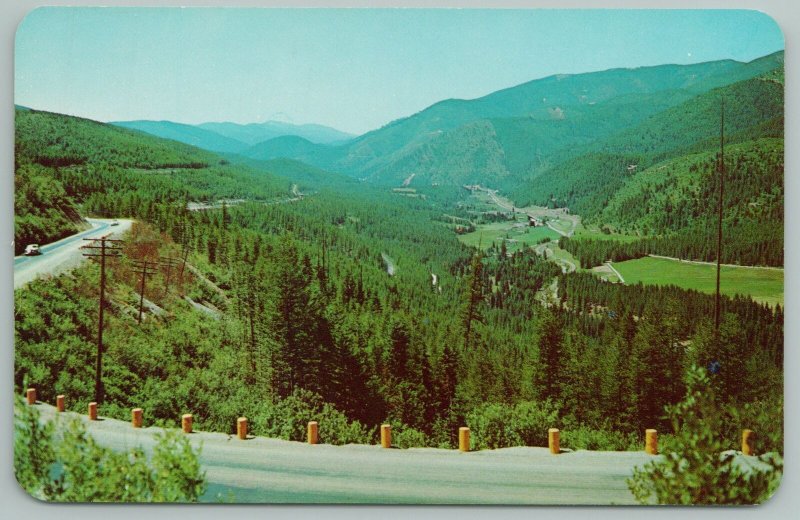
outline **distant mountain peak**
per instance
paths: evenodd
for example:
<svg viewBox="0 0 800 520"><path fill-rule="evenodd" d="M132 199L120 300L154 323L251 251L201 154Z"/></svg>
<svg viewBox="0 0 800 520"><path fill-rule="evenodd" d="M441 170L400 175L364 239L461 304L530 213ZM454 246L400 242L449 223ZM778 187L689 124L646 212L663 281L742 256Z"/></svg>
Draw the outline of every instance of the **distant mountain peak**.
<svg viewBox="0 0 800 520"><path fill-rule="evenodd" d="M354 135L327 126L316 124L296 124L271 120L262 122L242 124L230 122L208 122L197 125L196 127L216 132L221 135L237 140L250 146L278 137L290 135L301 137L316 144L330 144L343 142L354 138Z"/></svg>

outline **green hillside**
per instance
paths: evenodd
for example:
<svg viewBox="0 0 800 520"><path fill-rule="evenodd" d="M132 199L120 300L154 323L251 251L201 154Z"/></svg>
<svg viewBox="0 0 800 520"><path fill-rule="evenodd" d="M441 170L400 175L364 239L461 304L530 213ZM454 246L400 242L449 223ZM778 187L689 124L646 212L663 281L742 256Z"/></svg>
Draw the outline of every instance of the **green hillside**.
<svg viewBox="0 0 800 520"><path fill-rule="evenodd" d="M592 219L616 230L641 235L643 239L623 245L610 240L568 241L563 244L586 265L596 265L608 259L625 260L651 254L706 261L716 261L716 242L718 177L715 151L681 157L655 165L630 177L625 184ZM745 265L782 266L784 253L784 158L783 139L765 138L729 146L726 150L725 191L723 202L723 262Z"/></svg>
<svg viewBox="0 0 800 520"><path fill-rule="evenodd" d="M655 114L639 125L593 143L588 148L594 151L573 160L556 165L544 173L527 180L512 190L511 195L521 206L530 203L545 205L554 203L559 206L566 206L589 219L596 216L627 177L665 158L683 155L702 146L706 149L715 149L719 146L720 98L726 98L725 129L729 143L778 133L782 138L782 129L778 123L783 113L783 86L776 82L763 79L750 79L700 95L677 106ZM597 153L605 154L610 160L607 164L589 164L597 158Z"/></svg>
<svg viewBox="0 0 800 520"><path fill-rule="evenodd" d="M15 130L15 254L20 254L27 243L47 243L73 233L82 226L81 216L134 216L153 212L153 205L143 202L142 192L160 203L184 205L186 201L244 197L267 200L285 197L289 192L290 182L241 165L230 165L226 159L204 150L111 125L80 118L26 109L16 109Z"/></svg>
<svg viewBox="0 0 800 520"><path fill-rule="evenodd" d="M179 168L203 168L219 162L219 158L213 154L187 145L163 140L143 133L116 127L86 119L32 110L17 110L15 116L15 152L18 159L22 158L41 165L58 167L91 163L96 164L102 163L121 167L151 169L172 167Z"/></svg>
<svg viewBox="0 0 800 520"><path fill-rule="evenodd" d="M720 98L725 99L725 127L727 135L736 134L756 125L782 116L784 105L783 85L775 81L759 78L754 78L702 94L680 105L655 115L636 127L629 129L602 143L598 143L598 148L621 153L643 153L652 155L656 159L673 154L677 151L690 149L700 142L713 142L713 137L719 135L720 110Z"/></svg>
<svg viewBox="0 0 800 520"><path fill-rule="evenodd" d="M335 149L321 146L302 137L291 135L286 135L273 138L251 146L242 151L241 155L250 158L260 160L266 160L282 158L290 158L314 164L315 160L324 162L329 161L325 156L335 154Z"/></svg>
<svg viewBox="0 0 800 520"><path fill-rule="evenodd" d="M456 185L475 180L498 181L505 187L512 187L522 178L533 177L555 164L598 141L640 124L648 118L712 89L758 76L782 64L783 53L776 53L749 63L738 63L730 60L682 66L676 65L611 70L584 74L551 76L499 91L475 100L444 100L410 117L395 121L342 145L330 146L287 142L285 149L269 145L269 153L255 149L252 153L261 158L285 157L298 159L326 170L338 171L392 186L415 172L420 182Z"/></svg>
<svg viewBox="0 0 800 520"><path fill-rule="evenodd" d="M14 255L21 254L28 244L43 244L58 240L79 231L87 225L79 215L72 198L68 196L65 187L54 178L52 169L39 164L17 164L14 181L14 210L15 214L14 225Z"/></svg>
<svg viewBox="0 0 800 520"><path fill-rule="evenodd" d="M688 226L698 219L713 219L716 209L709 201L713 199L717 189L716 152L708 152L684 156L658 164L630 176L624 186L616 191L599 214L596 220L609 224L622 231L646 234L662 234ZM747 220L783 222L783 188L784 148L782 139L765 138L726 147L726 171L725 218L732 221Z"/></svg>

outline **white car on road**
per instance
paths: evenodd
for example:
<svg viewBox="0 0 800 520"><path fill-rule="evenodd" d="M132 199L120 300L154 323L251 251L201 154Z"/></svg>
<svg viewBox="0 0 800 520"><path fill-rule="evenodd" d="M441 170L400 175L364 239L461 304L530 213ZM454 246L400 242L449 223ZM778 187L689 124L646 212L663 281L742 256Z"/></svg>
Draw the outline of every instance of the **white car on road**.
<svg viewBox="0 0 800 520"><path fill-rule="evenodd" d="M24 253L25 256L33 256L40 255L41 253L40 248L38 244L30 244L26 246Z"/></svg>

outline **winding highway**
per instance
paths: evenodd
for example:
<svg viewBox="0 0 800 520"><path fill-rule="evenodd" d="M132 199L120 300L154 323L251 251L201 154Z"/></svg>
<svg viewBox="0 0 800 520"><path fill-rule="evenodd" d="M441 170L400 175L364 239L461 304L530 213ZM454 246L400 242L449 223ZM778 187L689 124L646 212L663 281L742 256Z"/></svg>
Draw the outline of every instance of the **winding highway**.
<svg viewBox="0 0 800 520"><path fill-rule="evenodd" d="M20 288L41 275L55 275L66 271L78 266L85 259L82 255L81 247L86 244L85 238L98 238L108 235L119 237L123 233L131 228L132 220L118 219L118 225L112 226L113 219L85 219L92 225L91 229L76 234L46 245L41 245L40 250L42 254L37 256L18 256L14 258L14 289Z"/></svg>

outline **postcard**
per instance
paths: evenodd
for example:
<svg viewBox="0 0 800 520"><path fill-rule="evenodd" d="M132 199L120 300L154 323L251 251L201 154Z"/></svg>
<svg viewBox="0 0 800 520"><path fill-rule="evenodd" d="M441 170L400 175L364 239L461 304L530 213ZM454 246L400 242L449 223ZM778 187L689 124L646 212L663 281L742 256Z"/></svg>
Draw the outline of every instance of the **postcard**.
<svg viewBox="0 0 800 520"><path fill-rule="evenodd" d="M14 302L15 476L26 493L49 502L203 502L321 504L758 504L770 499L783 474L784 289L784 39L775 21L759 11L736 10L350 9L44 7L31 11L19 26L15 41Z"/></svg>

